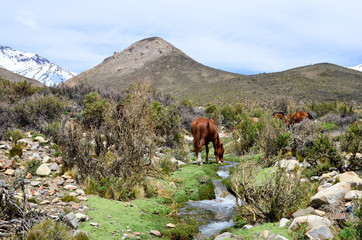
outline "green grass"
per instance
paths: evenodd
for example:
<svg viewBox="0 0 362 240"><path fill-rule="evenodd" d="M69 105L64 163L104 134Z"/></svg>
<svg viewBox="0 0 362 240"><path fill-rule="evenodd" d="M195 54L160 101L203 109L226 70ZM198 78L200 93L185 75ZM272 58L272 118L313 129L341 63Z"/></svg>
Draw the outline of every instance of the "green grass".
<svg viewBox="0 0 362 240"><path fill-rule="evenodd" d="M339 125L333 122L318 122L315 124L317 124L321 131L328 131L328 132L339 129L340 127Z"/></svg>
<svg viewBox="0 0 362 240"><path fill-rule="evenodd" d="M267 223L257 226L252 227L254 228L248 229L241 229L233 230L232 233L240 237L241 239L246 240L250 240L258 238L258 237L264 230L268 230L273 233L281 235L288 238L288 239L292 239L291 238L286 227L279 228L279 222L276 222L272 223ZM257 237L253 236L257 235Z"/></svg>
<svg viewBox="0 0 362 240"><path fill-rule="evenodd" d="M256 180L258 184L262 184L266 177L273 171L277 169L277 167L269 167L267 168L262 168L257 170L257 176Z"/></svg>
<svg viewBox="0 0 362 240"><path fill-rule="evenodd" d="M213 199L215 196L213 187L212 180L219 178L217 174L216 175L217 165L213 163L211 164L204 164L200 166L195 164L189 164L184 166L178 171L174 172L171 176L171 178L176 180L178 187L177 191L174 196L174 199L179 203L184 202L190 200L194 200Z"/></svg>
<svg viewBox="0 0 362 240"><path fill-rule="evenodd" d="M166 200L158 198L130 201L136 207L130 207L132 206L125 207L124 202L116 201L102 198L95 196L89 196L87 204L91 210L86 213L93 219L91 221L98 223L99 227L90 226L90 222L83 222L80 227L80 230L86 230L90 235L90 239L120 239L124 234L128 233L141 232L140 238L145 239L152 239L153 237L149 234L150 230L167 231L166 223L173 223L177 225L174 219L166 215L170 212L169 204Z"/></svg>

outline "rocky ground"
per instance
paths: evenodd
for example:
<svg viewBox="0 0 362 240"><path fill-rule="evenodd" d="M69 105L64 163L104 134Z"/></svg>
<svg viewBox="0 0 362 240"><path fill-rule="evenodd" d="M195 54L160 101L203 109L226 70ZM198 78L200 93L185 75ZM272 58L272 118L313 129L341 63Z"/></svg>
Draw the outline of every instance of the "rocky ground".
<svg viewBox="0 0 362 240"><path fill-rule="evenodd" d="M87 197L81 186L78 185L71 175L67 173L61 174L62 162L62 157L56 157L56 150L52 143L40 136L33 138L29 132L27 137L18 141L23 147L23 153L21 157L17 156L10 158L9 151L12 147L12 142L0 141L0 187L11 188L16 179L24 177L24 188L28 203L31 209L37 210L54 219L64 218L64 221L74 228L78 227L78 220L84 220L88 217L84 214L89 208L84 204L87 200ZM23 193L21 187L15 191L14 198L23 200ZM33 171L26 168L32 162L39 162ZM32 175L31 171L35 172Z"/></svg>

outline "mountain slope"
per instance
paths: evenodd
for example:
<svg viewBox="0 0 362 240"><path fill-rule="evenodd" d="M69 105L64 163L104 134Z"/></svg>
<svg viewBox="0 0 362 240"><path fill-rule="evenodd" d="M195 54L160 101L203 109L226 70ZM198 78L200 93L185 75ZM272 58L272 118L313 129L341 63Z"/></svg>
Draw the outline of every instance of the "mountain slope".
<svg viewBox="0 0 362 240"><path fill-rule="evenodd" d="M160 38L149 38L136 42L122 52L118 52L93 68L65 82L66 85L76 85L82 83L101 88L107 88L118 91L125 90L129 85L142 82L150 84L154 87L179 99L188 99L197 104L242 102L247 103L253 102L269 104L277 98L291 97L297 100L344 100L362 103L362 73L336 65L326 63L306 66L276 73L249 75L234 74L205 66L195 61L169 43Z"/></svg>
<svg viewBox="0 0 362 240"><path fill-rule="evenodd" d="M53 85L65 81L70 78L75 76L76 74L63 69L46 59L36 54L30 53L26 53L19 51L11 49L13 48L0 46L0 66L15 73L22 75L22 76L35 79L47 85Z"/></svg>
<svg viewBox="0 0 362 240"><path fill-rule="evenodd" d="M134 43L122 52L116 52L113 56L106 59L100 64L89 70L84 72L65 82L68 85L75 85L84 82L95 87L110 88L116 90L124 90L130 85L137 83L148 83L162 91L172 94L179 95L195 84L220 81L238 76L238 74L229 73L211 68L205 66L193 60L169 43L160 38L149 38Z"/></svg>
<svg viewBox="0 0 362 240"><path fill-rule="evenodd" d="M0 78L6 80L8 80L12 82L20 82L27 81L33 85L34 86L42 86L44 85L40 82L34 79L24 77L18 74L14 73L10 71L0 67Z"/></svg>

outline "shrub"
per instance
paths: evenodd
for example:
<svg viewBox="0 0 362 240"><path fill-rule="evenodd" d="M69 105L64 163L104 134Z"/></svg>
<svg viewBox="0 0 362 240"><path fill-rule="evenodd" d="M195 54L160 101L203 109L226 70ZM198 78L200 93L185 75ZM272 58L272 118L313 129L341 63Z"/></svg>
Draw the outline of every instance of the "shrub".
<svg viewBox="0 0 362 240"><path fill-rule="evenodd" d="M92 126L100 127L104 120L106 111L109 106L109 102L105 99L101 99L100 95L96 92L91 92L85 96L84 103L83 119L84 124L89 127Z"/></svg>
<svg viewBox="0 0 362 240"><path fill-rule="evenodd" d="M83 233L79 233L74 237L73 238L71 229L64 224L60 222L56 222L50 219L46 219L39 223L34 225L32 229L28 232L26 236L26 240L38 240L57 239L62 240L83 239L90 239Z"/></svg>
<svg viewBox="0 0 362 240"><path fill-rule="evenodd" d="M350 159L350 163L348 167L350 169L354 169L358 166L362 165L361 159L356 159L356 153L361 152L362 140L362 124L359 122L358 122L351 124L346 130L345 134L343 134L340 138L342 150L352 153L352 155Z"/></svg>
<svg viewBox="0 0 362 240"><path fill-rule="evenodd" d="M306 186L301 183L298 177L291 178L286 173L284 169L278 169L259 183L256 177L256 171L252 170L256 168L255 164L249 162L245 162L236 167L235 172L232 176L232 188L239 199L245 199L247 204L238 205L236 211L239 216L248 220L248 222L254 223L259 220L270 222L278 221L283 217L288 217L303 204L307 205L309 198L306 193Z"/></svg>
<svg viewBox="0 0 362 240"><path fill-rule="evenodd" d="M35 159L27 160L25 161L24 164L26 171L26 172L30 172L33 175L37 174L36 173L37 168L42 164L42 161L40 160L38 160L34 158Z"/></svg>
<svg viewBox="0 0 362 240"><path fill-rule="evenodd" d="M13 144L10 150L9 151L9 155L10 157L19 156L21 158L23 153L23 149L24 145L20 143L16 143L18 144Z"/></svg>
<svg viewBox="0 0 362 240"><path fill-rule="evenodd" d="M346 239L362 239L362 199L358 199L353 201L352 206L352 213L355 217L348 220L345 225L343 225L341 230L338 233L337 239L343 240Z"/></svg>

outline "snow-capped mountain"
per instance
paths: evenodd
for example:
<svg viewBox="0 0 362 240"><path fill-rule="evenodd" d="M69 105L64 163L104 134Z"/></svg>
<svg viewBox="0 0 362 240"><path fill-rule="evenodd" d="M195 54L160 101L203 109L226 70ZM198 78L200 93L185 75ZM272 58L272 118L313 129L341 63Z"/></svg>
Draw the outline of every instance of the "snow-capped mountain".
<svg viewBox="0 0 362 240"><path fill-rule="evenodd" d="M78 74L65 70L46 59L36 54L31 53L27 53L15 50L9 47L0 46L0 66L8 70L18 74L26 77L35 79L49 86L58 84Z"/></svg>
<svg viewBox="0 0 362 240"><path fill-rule="evenodd" d="M360 64L354 67L350 67L348 68L352 69L359 71L362 71L362 64Z"/></svg>

